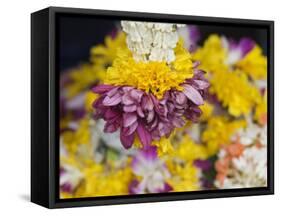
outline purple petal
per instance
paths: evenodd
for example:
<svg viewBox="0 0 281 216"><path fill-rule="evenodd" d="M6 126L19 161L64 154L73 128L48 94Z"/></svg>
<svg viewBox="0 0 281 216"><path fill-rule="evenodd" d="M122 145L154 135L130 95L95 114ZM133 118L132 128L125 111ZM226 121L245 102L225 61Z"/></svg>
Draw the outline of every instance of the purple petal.
<svg viewBox="0 0 281 216"><path fill-rule="evenodd" d="M172 103L167 103L168 111L170 113L174 112L175 108L176 108L174 104ZM186 100L186 96L184 94L184 96Z"/></svg>
<svg viewBox="0 0 281 216"><path fill-rule="evenodd" d="M200 69L196 69L194 70L194 74L193 78L198 79L205 79L204 76L205 73L207 73Z"/></svg>
<svg viewBox="0 0 281 216"><path fill-rule="evenodd" d="M139 116L143 118L144 116L145 118L145 116L141 108L142 107L137 107L137 112Z"/></svg>
<svg viewBox="0 0 281 216"><path fill-rule="evenodd" d="M124 147L124 148L129 149L131 147L132 147L134 139L134 134L132 134L128 136L126 136L123 130L123 128L120 132L120 138L121 142Z"/></svg>
<svg viewBox="0 0 281 216"><path fill-rule="evenodd" d="M125 93L122 97L122 103L126 105L130 105L134 104L134 102L130 96L130 95L126 93L126 95Z"/></svg>
<svg viewBox="0 0 281 216"><path fill-rule="evenodd" d="M179 92L177 93L176 94L176 102L179 104L183 104L187 102L185 94L181 93L183 92Z"/></svg>
<svg viewBox="0 0 281 216"><path fill-rule="evenodd" d="M198 105L202 105L204 102L202 97L198 91L190 85L186 84L182 86L184 87L183 93L188 97L186 98L190 99L194 104Z"/></svg>
<svg viewBox="0 0 281 216"><path fill-rule="evenodd" d="M200 38L201 34L198 27L195 25L188 25L187 27L189 31L189 35L192 45L196 45L197 42Z"/></svg>
<svg viewBox="0 0 281 216"><path fill-rule="evenodd" d="M137 121L133 123L133 124L126 128L124 128L124 135L127 136L133 134L136 130L136 129L138 126L138 122Z"/></svg>
<svg viewBox="0 0 281 216"><path fill-rule="evenodd" d="M67 193L71 193L73 189L71 184L67 182L68 183L65 183L62 185L60 187L62 191Z"/></svg>
<svg viewBox="0 0 281 216"><path fill-rule="evenodd" d="M128 127L133 124L133 123L137 121L137 117L136 113L124 113L123 116L123 127Z"/></svg>
<svg viewBox="0 0 281 216"><path fill-rule="evenodd" d="M106 106L114 106L120 103L121 101L121 95L118 93L117 93L111 97L110 96L106 96L103 101L103 105Z"/></svg>
<svg viewBox="0 0 281 216"><path fill-rule="evenodd" d="M194 165L199 168L203 170L204 171L209 171L207 170L211 169L212 165L210 161L208 160L204 160L198 159L194 161Z"/></svg>
<svg viewBox="0 0 281 216"><path fill-rule="evenodd" d="M100 84L102 85L98 85L92 88L92 91L98 94L102 94L107 92L113 89L114 87L115 86Z"/></svg>
<svg viewBox="0 0 281 216"><path fill-rule="evenodd" d="M149 124L154 118L155 114L154 110L152 110L148 112L147 117L146 119Z"/></svg>
<svg viewBox="0 0 281 216"><path fill-rule="evenodd" d="M163 193L172 191L173 189L168 183L164 183L164 187L162 188L157 189L156 192L159 193Z"/></svg>
<svg viewBox="0 0 281 216"><path fill-rule="evenodd" d="M133 87L129 86L124 86L123 88L122 86L122 90L125 92L128 92L133 89L135 89Z"/></svg>
<svg viewBox="0 0 281 216"><path fill-rule="evenodd" d="M108 91L106 95L110 97L111 97L117 93L119 88L120 87L116 87L114 88L109 91Z"/></svg>
<svg viewBox="0 0 281 216"><path fill-rule="evenodd" d="M145 150L146 149L151 145L152 140L151 135L144 126L143 124L139 124L137 128L137 133L140 140Z"/></svg>
<svg viewBox="0 0 281 216"><path fill-rule="evenodd" d="M104 117L106 120L114 118L117 116L119 116L119 113L115 111L114 111L111 109L107 109L105 112Z"/></svg>
<svg viewBox="0 0 281 216"><path fill-rule="evenodd" d="M158 124L158 127L159 133L161 137L168 134L170 131L169 127L168 127L165 123L161 122Z"/></svg>
<svg viewBox="0 0 281 216"><path fill-rule="evenodd" d="M142 151L141 150L141 155L147 160L149 161L153 161L157 160L157 147L155 146L149 146L148 148Z"/></svg>
<svg viewBox="0 0 281 216"><path fill-rule="evenodd" d="M139 182L137 180L133 180L129 185L129 193L132 194L137 194L141 193L140 187L137 186L139 186Z"/></svg>
<svg viewBox="0 0 281 216"><path fill-rule="evenodd" d="M134 105L127 105L126 107L126 104L123 108L124 111L127 112L133 112L137 110L137 106L133 104Z"/></svg>
<svg viewBox="0 0 281 216"><path fill-rule="evenodd" d="M104 132L108 133L112 133L118 130L119 126L119 124L115 123L112 124L112 123L107 122L104 127Z"/></svg>
<svg viewBox="0 0 281 216"><path fill-rule="evenodd" d="M194 82L198 88L203 90L204 89L208 88L209 87L209 83L207 81L201 80L194 80Z"/></svg>
<svg viewBox="0 0 281 216"><path fill-rule="evenodd" d="M158 118L154 118L154 120L150 126L151 129L155 128L157 125L159 121Z"/></svg>
<svg viewBox="0 0 281 216"><path fill-rule="evenodd" d="M172 120L172 122L174 126L179 128L184 126L185 125L185 121L180 117L174 117Z"/></svg>
<svg viewBox="0 0 281 216"><path fill-rule="evenodd" d="M140 102L143 94L144 92L139 90L133 89L130 91L130 96L135 100L138 102Z"/></svg>
<svg viewBox="0 0 281 216"><path fill-rule="evenodd" d="M145 96L144 98L143 96L142 104L142 108L145 110L153 110L153 108L154 106L152 101L150 97L149 96Z"/></svg>
<svg viewBox="0 0 281 216"><path fill-rule="evenodd" d="M252 50L255 45L254 41L252 39L248 38L242 38L239 43L238 46L238 47L241 51L243 57L251 50Z"/></svg>
<svg viewBox="0 0 281 216"><path fill-rule="evenodd" d="M200 61L197 61L193 62L193 68L196 68L201 64Z"/></svg>

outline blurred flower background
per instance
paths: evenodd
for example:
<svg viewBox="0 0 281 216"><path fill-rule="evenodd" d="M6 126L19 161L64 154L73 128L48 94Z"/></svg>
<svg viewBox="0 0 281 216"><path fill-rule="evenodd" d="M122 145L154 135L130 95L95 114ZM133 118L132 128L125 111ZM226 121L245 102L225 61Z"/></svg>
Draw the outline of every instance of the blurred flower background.
<svg viewBox="0 0 281 216"><path fill-rule="evenodd" d="M94 18L64 18L60 23L60 55L59 59L60 81L60 198L72 198L170 192L180 192L237 188L262 187L267 186L267 59L266 34L264 30L241 27L172 24L105 20Z"/></svg>

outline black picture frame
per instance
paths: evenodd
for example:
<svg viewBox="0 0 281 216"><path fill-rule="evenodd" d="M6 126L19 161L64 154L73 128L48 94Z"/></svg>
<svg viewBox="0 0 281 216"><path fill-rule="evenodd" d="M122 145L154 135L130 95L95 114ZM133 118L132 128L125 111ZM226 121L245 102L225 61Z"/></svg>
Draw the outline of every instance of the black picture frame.
<svg viewBox="0 0 281 216"><path fill-rule="evenodd" d="M48 208L54 208L87 206L117 204L182 200L243 196L274 194L274 21L238 19L194 16L131 12L70 8L50 7L31 14L31 201ZM58 176L59 170L58 127L58 119L59 115L58 108L59 75L57 63L58 40L56 40L58 27L56 21L59 16L65 14L73 16L92 16L110 19L123 19L145 21L155 21L179 23L208 24L239 26L250 26L265 28L267 31L268 80L268 167L267 171L268 179L268 183L267 187L256 188L232 189L202 191L186 192L178 192L158 194L130 195L122 196L101 197L66 199L59 199L59 183Z"/></svg>

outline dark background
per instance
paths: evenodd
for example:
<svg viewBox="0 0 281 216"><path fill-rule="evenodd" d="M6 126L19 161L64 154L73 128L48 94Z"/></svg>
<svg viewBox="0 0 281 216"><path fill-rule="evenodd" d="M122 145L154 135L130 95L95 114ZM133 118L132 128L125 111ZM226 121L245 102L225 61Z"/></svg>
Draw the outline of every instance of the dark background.
<svg viewBox="0 0 281 216"><path fill-rule="evenodd" d="M95 17L88 17L90 16L81 17L61 16L58 22L59 44L59 69L62 71L78 65L80 63L89 61L90 52L90 48L95 45L104 41L105 35L110 34L116 27L120 25L120 21L111 19L103 19ZM210 34L215 33L235 39L239 39L242 37L249 37L256 41L262 48L264 53L267 54L267 31L266 29L250 27L233 27L226 24L225 26L213 24L206 25L198 25L201 35L199 43L201 45Z"/></svg>

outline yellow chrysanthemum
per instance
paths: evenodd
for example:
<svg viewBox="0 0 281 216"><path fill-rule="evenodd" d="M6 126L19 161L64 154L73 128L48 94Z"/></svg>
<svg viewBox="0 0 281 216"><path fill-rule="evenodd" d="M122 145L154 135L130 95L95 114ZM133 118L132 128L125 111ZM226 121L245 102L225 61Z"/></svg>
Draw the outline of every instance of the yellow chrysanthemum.
<svg viewBox="0 0 281 216"><path fill-rule="evenodd" d="M65 131L62 135L62 140L68 153L71 154L76 154L80 152L78 152L80 144L81 145L85 145L89 146L89 145L91 141L91 132L89 126L89 119L85 118L85 119L80 120L78 128L76 131Z"/></svg>
<svg viewBox="0 0 281 216"><path fill-rule="evenodd" d="M238 129L246 126L246 122L244 120L240 120L230 121L225 117L221 116L215 116L217 117L210 118L207 124L207 126L205 130L202 134L202 140L207 146L207 152L209 156L216 154L221 146L228 145L230 141L230 139L234 133Z"/></svg>
<svg viewBox="0 0 281 216"><path fill-rule="evenodd" d="M167 161L167 166L172 176L171 178L167 180L167 183L172 186L173 190L173 191L177 192L190 191L199 190L200 188L199 170L195 167L191 161L180 165L180 164L175 163L172 161Z"/></svg>
<svg viewBox="0 0 281 216"><path fill-rule="evenodd" d="M95 101L98 97L99 95L92 92L93 91L88 91L85 96L85 107L86 111L91 112L93 111L93 106L92 108L93 101Z"/></svg>
<svg viewBox="0 0 281 216"><path fill-rule="evenodd" d="M207 159L207 154L205 146L196 143L191 139L189 135L185 134L184 136L180 138L175 136L172 142L176 142L174 144L174 150L170 154L166 156L166 163L170 173L171 173L172 177L168 179L168 183L173 187L173 191L191 191L200 189L200 185L199 172L198 168L194 166L193 162L197 159L203 159L201 160Z"/></svg>
<svg viewBox="0 0 281 216"><path fill-rule="evenodd" d="M152 142L152 145L154 145L158 148L157 149L158 156L163 156L163 155L172 153L174 149L171 143L171 142L170 138L163 137L158 141L156 140Z"/></svg>
<svg viewBox="0 0 281 216"><path fill-rule="evenodd" d="M254 80L265 79L267 75L267 59L262 53L262 51L260 47L256 45L245 57L238 62L237 62L236 66L239 68Z"/></svg>
<svg viewBox="0 0 281 216"><path fill-rule="evenodd" d="M203 105L200 106L201 112L202 110L202 116L201 114L200 121L202 122L208 120L212 115L214 108L215 107L211 104L205 101Z"/></svg>
<svg viewBox="0 0 281 216"><path fill-rule="evenodd" d="M259 124L263 125L267 123L267 92L265 92L265 93L262 100L257 105L255 111L254 118Z"/></svg>
<svg viewBox="0 0 281 216"><path fill-rule="evenodd" d="M70 84L67 84L66 89L67 95L65 95L69 98L71 98L77 95L88 88L89 88L89 86L96 82L103 80L105 76L105 71L101 71L99 70L94 66L90 64L84 64L74 69L69 72Z"/></svg>
<svg viewBox="0 0 281 216"><path fill-rule="evenodd" d="M207 38L207 39L204 43L203 47L198 48L194 54L193 55L194 60L200 61L200 63L199 68L200 68L207 72L213 72L217 71L218 68L227 68L225 64L226 55L226 51L222 46L221 39L218 35L214 34Z"/></svg>
<svg viewBox="0 0 281 216"><path fill-rule="evenodd" d="M66 156L60 156L60 165L65 165L73 167L80 170L80 168L81 170L83 166L82 165L80 162L81 161L78 161L74 154L69 154Z"/></svg>
<svg viewBox="0 0 281 216"><path fill-rule="evenodd" d="M178 146L175 150L173 154L173 156L174 156L181 159L181 160L188 161L193 161L197 159L206 159L208 155L207 156L207 152L205 146L196 143L191 139L189 135L186 134L181 140Z"/></svg>
<svg viewBox="0 0 281 216"><path fill-rule="evenodd" d="M112 65L112 63L115 59L117 56L117 52L119 48L123 49L127 47L126 42L126 36L124 32L118 32L116 36L117 37L112 38L111 36L106 36L105 39L104 44L100 44L92 48L91 49L91 58L90 56L91 61L94 65L99 66L106 69L107 67Z"/></svg>
<svg viewBox="0 0 281 216"><path fill-rule="evenodd" d="M94 165L83 170L84 180L78 188L75 193L74 197L86 197L101 196L124 195L128 194L128 186L132 179L132 170L128 167L121 169L106 170L106 168L101 165Z"/></svg>
<svg viewBox="0 0 281 216"><path fill-rule="evenodd" d="M183 43L178 43L178 45L175 49L176 60L169 65L164 62L136 62L133 58L130 52L126 49L120 50L118 55L114 62L112 67L108 68L105 83L115 85L125 85L132 86L145 91L150 92L160 99L167 90L174 89L182 90L180 84L184 82L187 78L191 78L193 75L192 62L190 54L181 47Z"/></svg>
<svg viewBox="0 0 281 216"><path fill-rule="evenodd" d="M248 80L247 76L239 71L235 71L231 72L222 70L220 70L213 74L210 80L211 85L209 90L211 94L215 94L220 102L221 102L223 107L227 107L230 114L236 117L249 114L252 109L261 99L258 89L253 86Z"/></svg>

